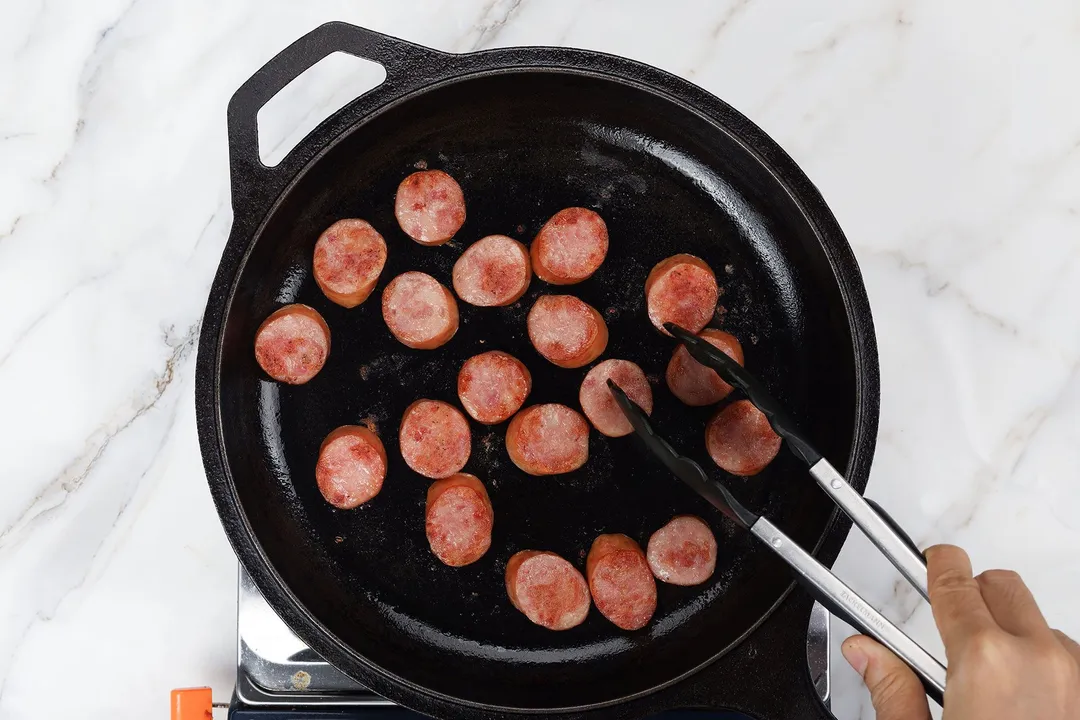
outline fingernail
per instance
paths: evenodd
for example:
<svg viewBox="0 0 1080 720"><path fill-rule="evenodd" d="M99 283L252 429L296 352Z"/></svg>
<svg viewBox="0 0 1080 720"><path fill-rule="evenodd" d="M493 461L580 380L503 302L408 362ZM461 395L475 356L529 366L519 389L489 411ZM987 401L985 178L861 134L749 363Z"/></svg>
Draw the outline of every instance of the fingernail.
<svg viewBox="0 0 1080 720"><path fill-rule="evenodd" d="M860 676L864 676L869 660L868 656L855 642L844 642L840 648L845 659L849 664Z"/></svg>

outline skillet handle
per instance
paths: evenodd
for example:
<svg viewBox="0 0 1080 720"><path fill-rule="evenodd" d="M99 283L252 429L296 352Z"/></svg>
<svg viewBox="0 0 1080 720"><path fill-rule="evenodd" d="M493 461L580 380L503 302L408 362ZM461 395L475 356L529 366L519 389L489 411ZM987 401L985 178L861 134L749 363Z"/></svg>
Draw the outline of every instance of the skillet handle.
<svg viewBox="0 0 1080 720"><path fill-rule="evenodd" d="M283 88L328 55L339 51L381 64L387 74L384 82L371 91L392 91L419 87L436 74L447 54L360 27L341 22L330 22L318 27L291 44L256 71L233 95L228 106L228 133L231 171L234 190L257 183L256 176L270 177L276 169L264 165L259 157L257 115L260 109ZM305 138L289 154L293 154L310 139Z"/></svg>

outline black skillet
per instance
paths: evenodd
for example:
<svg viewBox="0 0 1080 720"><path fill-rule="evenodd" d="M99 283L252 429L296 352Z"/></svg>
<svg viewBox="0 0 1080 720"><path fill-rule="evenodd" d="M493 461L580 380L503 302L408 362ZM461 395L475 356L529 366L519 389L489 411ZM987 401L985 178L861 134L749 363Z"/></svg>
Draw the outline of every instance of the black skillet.
<svg viewBox="0 0 1080 720"><path fill-rule="evenodd" d="M391 700L434 715L475 718L525 716L638 717L678 707L731 708L767 720L825 716L805 670L804 646L810 599L792 589L787 569L667 473L643 461L630 440L591 436L589 463L575 474L543 478L525 476L510 463L503 446L504 427L473 426L473 455L466 469L486 480L497 515L492 548L482 560L461 570L444 567L428 551L422 523L426 480L408 470L397 452L397 424L405 405L422 396L454 401L456 369L470 355L499 347L528 364L536 382L530 401L575 404L583 370L559 370L536 355L524 333L526 311L539 294L554 290L539 282L511 309L480 309L461 304L461 331L439 351L411 351L392 339L380 317L378 294L393 276L408 269L423 269L448 284L453 263L470 241L495 232L529 241L548 216L571 204L595 208L607 221L612 241L607 261L591 280L568 289L605 313L612 336L606 355L637 361L654 380L656 421L674 442L709 467L701 432L711 409L689 410L672 398L661 377L675 344L648 325L642 295L646 274L656 262L679 251L698 254L717 270L724 292L716 322L743 341L748 366L790 410L859 490L865 486L878 424L878 366L870 313L859 272L842 232L817 191L786 154L756 126L713 95L672 75L622 58L573 49L517 48L449 55L346 24L330 23L309 33L266 64L233 96L228 113L234 223L208 302L199 349L196 386L200 440L211 490L231 544L269 603L303 640L337 667ZM721 548L717 572L708 584L690 589L661 585L657 614L641 632L621 632L594 610L582 627L556 634L530 624L506 599L501 573L508 556L524 547L554 550L582 566L590 541L601 532L623 532L642 542L675 513L698 513L715 528ZM335 50L384 65L387 80L326 120L273 169L263 166L257 154L256 111L289 81ZM831 565L849 526L790 454L783 453L762 475L732 484L741 498ZM390 259L374 296L348 311L327 302L310 276L313 243L322 229L341 217L366 217L387 238ZM374 420L391 457L388 478L378 498L353 511L335 511L319 495L312 474L320 441L334 426ZM253 361L253 333L263 318L288 301L308 303L324 314L334 337L328 364L309 384L293 388L269 382ZM403 235L393 217L393 197L398 181L422 164L450 172L464 187L469 217L452 244L422 248Z"/></svg>

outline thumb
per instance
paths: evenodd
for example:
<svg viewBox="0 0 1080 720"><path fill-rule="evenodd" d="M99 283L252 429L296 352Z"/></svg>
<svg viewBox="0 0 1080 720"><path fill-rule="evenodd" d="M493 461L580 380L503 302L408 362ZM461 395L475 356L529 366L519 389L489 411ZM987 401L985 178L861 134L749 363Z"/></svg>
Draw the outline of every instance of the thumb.
<svg viewBox="0 0 1080 720"><path fill-rule="evenodd" d="M841 648L844 658L862 677L870 693L877 720L930 720L930 713L923 686L912 670L884 646L865 636L859 635L846 639Z"/></svg>

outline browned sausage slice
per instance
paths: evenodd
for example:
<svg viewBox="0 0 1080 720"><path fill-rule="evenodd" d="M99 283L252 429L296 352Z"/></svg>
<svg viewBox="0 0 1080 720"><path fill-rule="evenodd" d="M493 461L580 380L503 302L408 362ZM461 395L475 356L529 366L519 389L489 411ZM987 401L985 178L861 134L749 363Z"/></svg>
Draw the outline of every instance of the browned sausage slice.
<svg viewBox="0 0 1080 720"><path fill-rule="evenodd" d="M686 253L667 258L656 265L648 275L645 286L647 309L650 320L663 334L669 334L662 326L667 322L672 322L694 333L701 331L714 315L719 295L718 285L712 269L700 258Z"/></svg>
<svg viewBox="0 0 1080 720"><path fill-rule="evenodd" d="M590 363L602 354L608 342L608 328L599 312L576 297L567 295L546 295L537 299L527 316L527 328L531 342L540 354L555 365L566 368L576 368Z"/></svg>
<svg viewBox="0 0 1080 720"><path fill-rule="evenodd" d="M596 429L603 434L610 437L620 437L631 433L633 428L618 405L607 385L607 380L611 379L638 405L647 413L651 415L653 404L652 390L648 380L641 368L636 364L627 360L609 359L598 364L589 371L582 382L579 393L579 401L585 414Z"/></svg>
<svg viewBox="0 0 1080 720"><path fill-rule="evenodd" d="M781 438L774 432L767 419L749 400L740 400L729 405L714 416L706 426L706 444L709 454L718 466L735 475L752 476L764 469L776 456L781 446Z"/></svg>
<svg viewBox="0 0 1080 720"><path fill-rule="evenodd" d="M496 424L508 419L519 410L531 390L531 374L521 361L509 354L501 351L490 351L467 359L458 374L457 385L458 396L467 413L474 419L485 424Z"/></svg>
<svg viewBox="0 0 1080 720"><path fill-rule="evenodd" d="M680 344L675 351L668 365L666 373L667 384L672 393L685 404L691 406L704 406L716 403L726 397L732 391L732 387L727 383L713 370L697 362L690 354L684 345ZM721 330L707 328L699 333L699 337L704 339L740 364L744 365L744 355L741 345L735 337Z"/></svg>
<svg viewBox="0 0 1080 720"><path fill-rule="evenodd" d="M557 404L542 404L529 407L514 416L507 428L506 445L510 458L521 470L532 475L546 475L566 473L580 468L588 460L588 423L580 414L565 405Z"/></svg>
<svg viewBox="0 0 1080 720"><path fill-rule="evenodd" d="M256 331L255 340L255 354L258 363L269 376L278 381L290 384L302 384L308 382L322 369L330 350L330 331L325 321L319 313L311 307L300 304L290 304L279 309L266 318Z"/></svg>
<svg viewBox="0 0 1080 720"><path fill-rule="evenodd" d="M637 630L648 623L656 609L657 597L656 585L645 556L638 544L626 535L618 534L599 535L593 543L587 558L586 573L593 601L600 612L617 626L625 630Z"/></svg>
<svg viewBox="0 0 1080 720"><path fill-rule="evenodd" d="M336 222L321 234L315 245L313 261L313 274L317 283L330 301L347 308L352 308L364 302L375 287L387 259L387 246L382 236L366 221L359 219L344 219Z"/></svg>
<svg viewBox="0 0 1080 720"><path fill-rule="evenodd" d="M717 558L717 543L709 526L700 518L690 515L678 515L651 535L647 547L647 561L652 572L658 580L671 584L685 586L701 584L710 578L714 572Z"/></svg>
<svg viewBox="0 0 1080 720"><path fill-rule="evenodd" d="M394 278L382 292L382 314L388 327L397 340L409 347L416 349L434 349L444 344L452 338L460 325L457 304L451 292L431 276L417 271L408 271Z"/></svg>
<svg viewBox="0 0 1080 720"><path fill-rule="evenodd" d="M559 285L578 283L593 275L603 262L608 251L609 237L605 222L595 211L579 207L571 207L560 211L547 221L532 242L530 252L534 270L539 278L549 283Z"/></svg>
<svg viewBox="0 0 1080 720"><path fill-rule="evenodd" d="M402 456L409 467L423 476L435 479L445 478L459 472L467 462L471 453L471 434L467 420L461 412L451 405L437 400L421 399L412 403L404 412L399 429L399 443Z"/></svg>
<svg viewBox="0 0 1080 720"><path fill-rule="evenodd" d="M315 473L318 486L326 501L339 509L351 509L375 497L381 489L386 475L387 459L384 447L377 435L368 428L360 426L343 426L334 430L326 437L321 445Z"/></svg>
<svg viewBox="0 0 1080 720"><path fill-rule="evenodd" d="M398 187L395 199L395 215L402 230L412 238L423 245L440 245L451 239L464 223L466 217L464 196L460 186L451 176L440 170L427 170L413 173L404 179Z"/></svg>
<svg viewBox="0 0 1080 720"><path fill-rule="evenodd" d="M490 235L470 245L453 266L452 281L455 292L465 302L482 307L505 306L516 302L527 291L532 275L528 251L522 243L504 235Z"/></svg>
<svg viewBox="0 0 1080 720"><path fill-rule="evenodd" d="M425 524L426 535L431 549L438 559L448 566L459 567L475 562L490 548L493 523L493 510L488 494L479 479L470 474L460 473L434 483L429 488L426 501Z"/></svg>
<svg viewBox="0 0 1080 720"><path fill-rule="evenodd" d="M534 623L551 630L566 630L581 624L587 616L590 606L589 589L584 577L571 563L555 553L543 551L526 550L515 553L506 564L505 579L507 592L513 605Z"/></svg>

